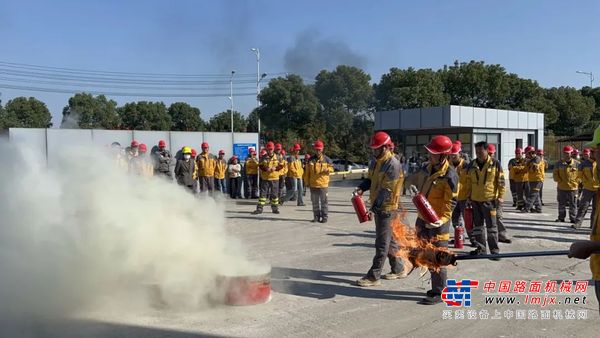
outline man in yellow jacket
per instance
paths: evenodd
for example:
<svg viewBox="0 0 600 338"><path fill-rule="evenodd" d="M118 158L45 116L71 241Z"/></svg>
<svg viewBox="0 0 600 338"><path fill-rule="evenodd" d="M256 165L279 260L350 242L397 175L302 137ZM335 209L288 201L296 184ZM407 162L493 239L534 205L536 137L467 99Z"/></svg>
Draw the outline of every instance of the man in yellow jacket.
<svg viewBox="0 0 600 338"><path fill-rule="evenodd" d="M462 151L462 145L460 141L457 141L453 143L449 156L450 163L456 172L459 178L457 190L457 202L452 214L452 223L453 227L463 226L461 220L467 205L467 199L468 199L466 186L467 182L468 174L467 175L468 163L463 158L461 153ZM472 229L466 231L472 246L474 246L474 239L472 235Z"/></svg>
<svg viewBox="0 0 600 338"><path fill-rule="evenodd" d="M597 173L597 163L591 157L591 149L586 147L583 151L582 161L579 165L578 171L583 187L582 193L577 208L577 215L575 219L576 222L571 226L577 230L581 227L583 219L588 211L590 204L592 205L592 216L595 212L596 196L600 185Z"/></svg>
<svg viewBox="0 0 600 338"><path fill-rule="evenodd" d="M287 192L285 199L286 201L290 201L295 199L297 202L297 206L304 206L303 197L303 178L304 170L302 165L302 161L299 155L301 148L300 144L295 144L292 148L292 154L288 157L287 162L287 179L289 180L291 188Z"/></svg>
<svg viewBox="0 0 600 338"><path fill-rule="evenodd" d="M452 149L452 141L446 136L440 135L433 137L425 147L429 153L428 162L417 171L406 179L406 184L415 186L425 196L441 220L434 223L427 223L419 214L415 226L419 238L432 243L438 247L447 247L450 236L449 229L453 211L456 205L456 200L459 182L459 178L455 170L449 162L448 155ZM443 290L446 286L447 274L446 268L440 268L439 271L430 270L432 290L427 291L427 296L420 303L426 305L432 305L442 302L441 295Z"/></svg>
<svg viewBox="0 0 600 338"><path fill-rule="evenodd" d="M285 156L283 152L283 147L281 143L276 143L274 152L277 158L280 163L283 164L283 168L279 172L279 184L278 188L279 200L279 204L283 204L284 200L285 186L285 179L287 172L287 166L285 165L286 161Z"/></svg>
<svg viewBox="0 0 600 338"><path fill-rule="evenodd" d="M263 208L266 204L268 199L270 199L271 206L273 214L279 214L279 184L280 172L284 164L279 161L278 157L274 152L275 147L274 143L269 141L266 146L266 154L261 157L259 164L261 178L260 183L260 194L256 210L251 214L260 214L263 212Z"/></svg>
<svg viewBox="0 0 600 338"><path fill-rule="evenodd" d="M259 162L257 158L256 152L254 148L249 148L249 155L246 159L244 167L247 182L246 186L248 187L249 193L250 198L258 198L258 170Z"/></svg>
<svg viewBox="0 0 600 338"><path fill-rule="evenodd" d="M525 147L527 176L527 197L525 207L520 211L523 213L542 213L541 195L545 173L545 165L543 159L537 155L536 149L532 145Z"/></svg>
<svg viewBox="0 0 600 338"><path fill-rule="evenodd" d="M376 230L375 248L376 252L371 267L365 276L357 281L357 285L364 287L380 285L380 278L391 280L407 277L407 273L402 260L394 255L399 248L392 235L391 222L396 215L400 199L401 187L400 175L401 169L400 162L391 150L391 138L386 132L377 132L371 139L370 145L374 156L369 165L368 177L355 189L355 193L361 195L366 191L370 191L370 197L371 211L374 215ZM391 272L382 276L382 271L387 257L391 267Z"/></svg>
<svg viewBox="0 0 600 338"><path fill-rule="evenodd" d="M475 144L476 158L469 165L467 183L466 185L470 202L473 208L473 217L474 223L473 234L475 241L476 249L470 253L475 255L487 253L488 248L491 254L497 254L500 252L498 242L497 209L499 204L503 202L503 198L505 191L505 185L504 174L500 162L488 155L488 143L483 141ZM498 260L498 258L493 258L493 260Z"/></svg>
<svg viewBox="0 0 600 338"><path fill-rule="evenodd" d="M556 163L553 172L553 180L557 183L558 212L558 217L555 222L565 222L566 212L567 206L569 210L569 220L572 224L576 222L575 218L577 213L576 206L576 197L579 185L578 170L579 163L570 156L574 149L570 146L565 146L563 149L563 155L561 160Z"/></svg>
<svg viewBox="0 0 600 338"><path fill-rule="evenodd" d="M215 182L216 190L224 194L228 193L226 185L226 179L227 163L224 158L225 152L224 150L219 150L218 157L215 162L214 180Z"/></svg>
<svg viewBox="0 0 600 338"><path fill-rule="evenodd" d="M317 140L313 146L316 153L309 161L304 172L304 180L310 188L314 219L310 222L316 222L327 223L328 219L328 197L329 175L334 171L331 159L323 154L324 144L321 140Z"/></svg>
<svg viewBox="0 0 600 338"><path fill-rule="evenodd" d="M196 164L198 168L198 176L200 191L202 193L208 191L210 195L214 190L214 176L216 165L216 157L212 154L209 153L209 145L206 141L201 144L202 152L197 156L196 160Z"/></svg>
<svg viewBox="0 0 600 338"><path fill-rule="evenodd" d="M528 186L526 160L523 155L523 148L515 148L515 158L511 159L508 164L510 188L513 198L513 206L516 206L517 210L522 210L525 206L525 201L528 196L524 192L529 190L524 188L526 184Z"/></svg>

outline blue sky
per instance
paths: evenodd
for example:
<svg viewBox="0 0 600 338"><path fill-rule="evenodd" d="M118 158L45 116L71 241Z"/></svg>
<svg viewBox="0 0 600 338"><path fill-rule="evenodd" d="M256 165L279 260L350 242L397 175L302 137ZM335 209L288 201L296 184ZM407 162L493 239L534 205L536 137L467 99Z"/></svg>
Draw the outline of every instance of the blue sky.
<svg viewBox="0 0 600 338"><path fill-rule="evenodd" d="M16 1L0 0L0 61L46 66L122 72L196 74L227 74L234 68L238 74L256 73L256 59L250 48L259 47L261 51L261 71L271 74L299 71L307 79L314 78L318 69L330 69L340 62L361 66L376 81L391 67L439 68L454 61L484 60L488 63L498 63L523 77L538 80L542 86L570 85L578 88L589 83L588 78L574 72L578 70L598 72L600 1L311 1L121 1L115 0L93 1ZM200 108L204 119L228 108L227 85L218 85L219 89L204 91L225 96L202 98L158 98L166 103L184 101ZM0 88L3 103L16 96L34 96L46 102L53 114L55 126L59 124L62 109L71 95ZM248 96L235 98L236 109L247 115L254 106L256 98ZM236 92L252 92L252 84L236 84ZM150 98L113 97L119 103Z"/></svg>

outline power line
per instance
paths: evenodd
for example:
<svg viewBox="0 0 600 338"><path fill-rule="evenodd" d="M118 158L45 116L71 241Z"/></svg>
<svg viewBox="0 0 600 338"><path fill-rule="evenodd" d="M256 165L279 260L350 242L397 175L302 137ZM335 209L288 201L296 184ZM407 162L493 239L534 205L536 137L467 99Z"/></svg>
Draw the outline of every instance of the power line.
<svg viewBox="0 0 600 338"><path fill-rule="evenodd" d="M18 86L0 83L0 88L30 91L43 92L60 93L73 94L83 92L89 93L95 95L139 97L162 97L166 98L171 97L228 97L230 93L215 93L211 94L189 93L171 93L167 94L163 93L134 93L114 92L79 90L58 89L37 87L25 86ZM256 92L244 92L242 93L236 93L236 96L256 96Z"/></svg>

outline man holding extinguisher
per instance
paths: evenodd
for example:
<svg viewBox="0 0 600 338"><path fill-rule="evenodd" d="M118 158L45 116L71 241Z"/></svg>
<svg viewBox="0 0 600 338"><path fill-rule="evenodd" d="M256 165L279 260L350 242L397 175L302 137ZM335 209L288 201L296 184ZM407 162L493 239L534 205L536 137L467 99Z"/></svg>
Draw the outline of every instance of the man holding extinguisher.
<svg viewBox="0 0 600 338"><path fill-rule="evenodd" d="M376 233L375 248L376 250L372 265L367 274L355 283L363 287L381 285L380 278L391 280L407 277L407 269L404 268L403 261L395 255L398 246L392 235L391 223L397 209L400 198L401 186L400 174L401 170L401 165L399 161L390 150L391 138L387 133L379 131L371 139L370 145L374 156L370 162L367 178L355 189L355 193L361 195L365 191L369 190L370 194L371 211L375 219ZM382 276L382 270L387 256L391 266L391 272Z"/></svg>
<svg viewBox="0 0 600 338"><path fill-rule="evenodd" d="M421 169L407 178L406 184L413 185L426 197L434 211L439 216L439 220L433 223L428 223L423 216L419 213L416 223L417 236L422 240L432 243L438 247L448 247L449 237L449 229L453 211L456 205L456 200L459 182L459 178L454 168L449 161L449 155L452 151L453 144L449 137L442 135L433 137L425 147L429 154L428 161ZM441 293L446 286L447 274L446 268L440 268L438 272L430 269L432 289L427 292L427 296L419 303L425 305L433 305L442 302Z"/></svg>

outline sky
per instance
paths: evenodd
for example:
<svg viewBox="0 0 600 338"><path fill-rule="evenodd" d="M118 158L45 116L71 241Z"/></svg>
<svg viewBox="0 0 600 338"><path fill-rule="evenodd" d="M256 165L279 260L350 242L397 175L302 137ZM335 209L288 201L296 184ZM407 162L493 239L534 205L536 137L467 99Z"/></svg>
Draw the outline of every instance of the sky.
<svg viewBox="0 0 600 338"><path fill-rule="evenodd" d="M221 0L69 1L0 0L0 84L54 89L66 87L53 84L16 82L3 71L1 62L99 71L153 74L199 74L218 81L202 87L196 92L212 96L180 98L109 96L120 104L141 100L172 102L185 101L201 109L203 119L230 108L228 76L234 69L234 108L246 115L255 107L256 56L250 49L259 47L261 54L261 71L270 75L267 79L287 73L299 73L310 83L321 69L332 70L338 63L362 67L376 83L391 67L440 68L455 61L479 60L504 66L509 72L538 81L543 86L572 86L578 88L589 84L589 78L575 71L598 72L600 2L596 1L513 0L497 1L355 1ZM2 102L21 96L33 96L45 102L52 113L54 126L59 126L63 108L72 94L0 88ZM136 90L109 87L100 91L119 93L129 93ZM159 85L154 88L137 91L146 93L166 93ZM82 90L80 86L67 90ZM248 95L236 97L236 93Z"/></svg>

